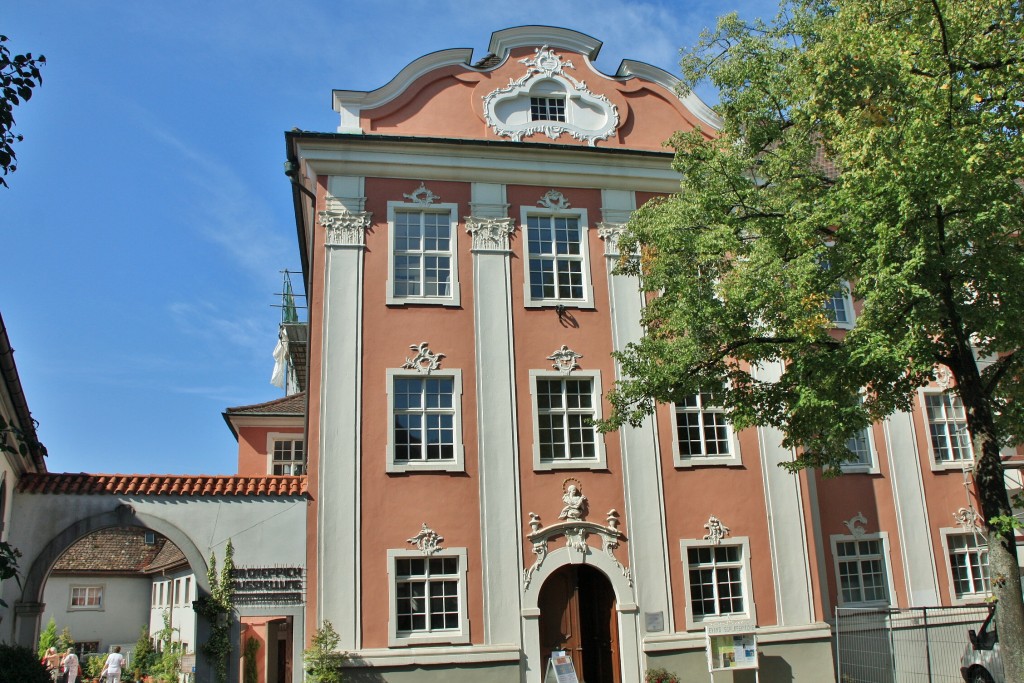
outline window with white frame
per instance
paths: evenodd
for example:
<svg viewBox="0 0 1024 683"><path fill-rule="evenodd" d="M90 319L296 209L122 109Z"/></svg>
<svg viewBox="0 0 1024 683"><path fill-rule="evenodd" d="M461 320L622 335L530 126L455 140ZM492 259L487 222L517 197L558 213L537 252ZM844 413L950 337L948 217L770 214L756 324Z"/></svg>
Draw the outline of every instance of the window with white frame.
<svg viewBox="0 0 1024 683"><path fill-rule="evenodd" d="M887 566L887 548L884 537L878 536L847 537L832 537L833 554L835 562L840 604L847 605L876 604L889 604L889 570Z"/></svg>
<svg viewBox="0 0 1024 683"><path fill-rule="evenodd" d="M103 586L99 585L92 585L88 586L71 586L70 591L70 608L74 610L95 610L102 609L103 605Z"/></svg>
<svg viewBox="0 0 1024 683"><path fill-rule="evenodd" d="M604 467L605 457L602 437L597 431L595 423L601 416L600 408L601 394L599 375L594 372L574 372L568 375L557 372L531 371L531 394L534 411L534 437L535 469L582 468L600 469Z"/></svg>
<svg viewBox="0 0 1024 683"><path fill-rule="evenodd" d="M688 396L675 404L673 413L675 428L675 447L677 458L677 465L710 464L724 463L729 464L740 464L738 444L733 430L727 419L724 409L714 405L713 395L710 391Z"/></svg>
<svg viewBox="0 0 1024 683"><path fill-rule="evenodd" d="M442 373L421 374L414 370L388 370L389 431L387 471L437 470L460 471L464 468L460 413L462 389L461 372L457 370L447 370Z"/></svg>
<svg viewBox="0 0 1024 683"><path fill-rule="evenodd" d="M530 97L530 105L531 121L543 121L566 122L565 96L556 96L536 97Z"/></svg>
<svg viewBox="0 0 1024 683"><path fill-rule="evenodd" d="M849 459L842 463L842 470L850 472L860 472L873 471L875 467L873 452L873 440L871 436L870 428L866 427L856 431L846 442L846 446L850 453Z"/></svg>
<svg viewBox="0 0 1024 683"><path fill-rule="evenodd" d="M688 600L687 615L689 622L693 624L720 618L754 617L752 600L750 594L749 544L747 538L728 538L717 544L704 540L682 540L682 555L687 583Z"/></svg>
<svg viewBox="0 0 1024 683"><path fill-rule="evenodd" d="M542 214L529 211L524 207L522 221L526 228L527 255L526 262L526 306L565 305L580 307L592 307L592 287L589 274L589 247L587 242L586 213L581 210L565 210L550 214Z"/></svg>
<svg viewBox="0 0 1024 683"><path fill-rule="evenodd" d="M927 419L934 462L938 464L957 464L972 460L973 455L964 407L959 396L954 393L923 393L925 411Z"/></svg>
<svg viewBox="0 0 1024 683"><path fill-rule="evenodd" d="M990 588L988 550L983 537L979 534L957 530L942 529L942 534L947 553L953 599L959 601L983 600Z"/></svg>
<svg viewBox="0 0 1024 683"><path fill-rule="evenodd" d="M825 310L830 320L838 327L847 328L853 326L853 310L852 301L849 292L849 284L843 281L839 289L833 292L825 302Z"/></svg>
<svg viewBox="0 0 1024 683"><path fill-rule="evenodd" d="M271 475L300 475L305 473L306 457L303 438L294 438L298 435L272 434L269 436L271 457L270 470Z"/></svg>
<svg viewBox="0 0 1024 683"><path fill-rule="evenodd" d="M432 204L425 206L421 204L388 202L388 219L390 239L389 274L387 302L391 304L414 303L431 303L459 306L459 291L457 261L457 208L455 204Z"/></svg>
<svg viewBox="0 0 1024 683"><path fill-rule="evenodd" d="M465 643L469 641L469 629L466 599L466 550L462 548L447 548L427 556L418 550L388 550L390 598L389 645L430 643Z"/></svg>

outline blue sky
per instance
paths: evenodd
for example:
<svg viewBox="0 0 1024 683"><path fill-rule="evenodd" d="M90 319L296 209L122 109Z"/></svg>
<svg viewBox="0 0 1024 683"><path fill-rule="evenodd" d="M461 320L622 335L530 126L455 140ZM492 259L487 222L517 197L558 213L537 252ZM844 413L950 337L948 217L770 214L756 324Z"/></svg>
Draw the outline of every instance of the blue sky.
<svg viewBox="0 0 1024 683"><path fill-rule="evenodd" d="M483 57L492 31L524 24L561 25L605 41L596 67L612 73L623 58L645 61L675 73L679 47L690 44L719 15L736 9L745 17L773 15L777 4L768 1L620 2L609 0L502 3L431 0L402 2L292 1L157 2L41 0L5 5L0 26L14 52L45 53L44 84L28 103L16 109L19 167L0 191L0 308L12 340L22 381L53 471L231 474L236 466L236 444L221 416L224 407L268 401L283 394L269 383L279 313L273 293L280 292L280 269L299 269L290 191L282 169L286 129L333 131L339 123L331 105L331 89L372 90L385 84L412 59L443 48L470 47Z"/></svg>

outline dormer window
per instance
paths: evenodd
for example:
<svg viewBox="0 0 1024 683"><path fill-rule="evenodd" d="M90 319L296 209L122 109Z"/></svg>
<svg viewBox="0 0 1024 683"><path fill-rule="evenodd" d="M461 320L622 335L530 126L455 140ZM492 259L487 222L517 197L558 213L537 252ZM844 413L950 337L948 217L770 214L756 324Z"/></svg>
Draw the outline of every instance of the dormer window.
<svg viewBox="0 0 1024 683"><path fill-rule="evenodd" d="M565 97L550 96L548 97L530 97L530 103L531 121L547 121L566 122L565 107Z"/></svg>

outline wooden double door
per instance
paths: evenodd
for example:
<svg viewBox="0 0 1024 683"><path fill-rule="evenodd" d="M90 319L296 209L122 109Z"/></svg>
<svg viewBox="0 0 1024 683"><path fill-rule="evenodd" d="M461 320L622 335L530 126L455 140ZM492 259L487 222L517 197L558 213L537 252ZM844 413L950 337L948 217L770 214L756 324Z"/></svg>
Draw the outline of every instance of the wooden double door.
<svg viewBox="0 0 1024 683"><path fill-rule="evenodd" d="M552 651L563 650L572 658L580 683L620 683L619 644L614 592L610 582L600 571L585 565L568 565L560 568L547 579L541 588L538 604L541 612L539 625L542 665L545 669Z"/></svg>

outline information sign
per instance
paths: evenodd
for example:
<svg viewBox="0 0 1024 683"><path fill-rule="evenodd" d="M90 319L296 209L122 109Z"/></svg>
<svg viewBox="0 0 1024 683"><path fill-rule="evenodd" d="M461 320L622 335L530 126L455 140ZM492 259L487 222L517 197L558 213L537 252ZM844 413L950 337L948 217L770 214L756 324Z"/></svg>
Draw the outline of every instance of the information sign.
<svg viewBox="0 0 1024 683"><path fill-rule="evenodd" d="M550 657L544 679L544 683L579 683L572 659L563 651L553 651Z"/></svg>

